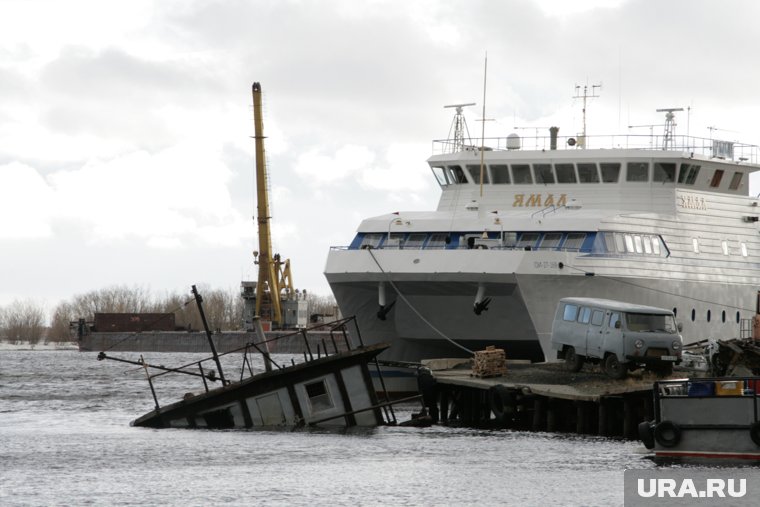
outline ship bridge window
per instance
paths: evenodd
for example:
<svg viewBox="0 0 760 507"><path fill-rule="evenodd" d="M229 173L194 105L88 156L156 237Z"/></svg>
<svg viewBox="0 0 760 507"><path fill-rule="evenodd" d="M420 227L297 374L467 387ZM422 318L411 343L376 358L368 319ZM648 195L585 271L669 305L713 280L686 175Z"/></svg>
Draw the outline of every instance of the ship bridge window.
<svg viewBox="0 0 760 507"><path fill-rule="evenodd" d="M468 183L464 172L461 166L455 165L453 166L449 166L449 179L451 183L458 184L463 184Z"/></svg>
<svg viewBox="0 0 760 507"><path fill-rule="evenodd" d="M620 163L600 163L600 168L602 176L602 183L616 183L619 181L620 167Z"/></svg>
<svg viewBox="0 0 760 507"><path fill-rule="evenodd" d="M421 249L428 234L422 233L413 233L408 236L406 240L403 244L403 249Z"/></svg>
<svg viewBox="0 0 760 507"><path fill-rule="evenodd" d="M715 188L719 187L723 176L724 172L723 170L717 169L714 173L710 185L710 187Z"/></svg>
<svg viewBox="0 0 760 507"><path fill-rule="evenodd" d="M427 243L426 248L430 249L434 249L445 248L449 235L445 233L433 233Z"/></svg>
<svg viewBox="0 0 760 507"><path fill-rule="evenodd" d="M554 175L550 164L535 164L533 165L535 180L537 184L551 184L555 183Z"/></svg>
<svg viewBox="0 0 760 507"><path fill-rule="evenodd" d="M477 184L481 183L480 175L481 175L481 165L466 165L467 169L470 174L472 181ZM483 184L489 184L488 174L484 165L482 169L483 175Z"/></svg>
<svg viewBox="0 0 760 507"><path fill-rule="evenodd" d="M580 183L596 183L600 182L597 167L595 163L577 163L578 175Z"/></svg>
<svg viewBox="0 0 760 507"><path fill-rule="evenodd" d="M365 234L361 241L360 248L364 249L369 248L378 248L385 234Z"/></svg>
<svg viewBox="0 0 760 507"><path fill-rule="evenodd" d="M489 166L491 174L491 180L493 184L510 184L510 177L507 165L495 164Z"/></svg>
<svg viewBox="0 0 760 507"><path fill-rule="evenodd" d="M510 167L512 168L513 182L516 184L533 184L529 165L519 164L514 164Z"/></svg>
<svg viewBox="0 0 760 507"><path fill-rule="evenodd" d="M627 165L627 170L626 181L631 182L647 182L649 178L649 164L645 162L629 162Z"/></svg>
<svg viewBox="0 0 760 507"><path fill-rule="evenodd" d="M690 164L683 163L680 168L678 183L681 184L693 185L695 182L701 167L700 165Z"/></svg>
<svg viewBox="0 0 760 507"><path fill-rule="evenodd" d="M573 164L565 163L555 164L555 169L558 183L576 183L577 181L575 171Z"/></svg>
<svg viewBox="0 0 760 507"><path fill-rule="evenodd" d="M653 179L654 182L675 182L675 173L676 165L675 163L671 163L655 162L654 166Z"/></svg>
<svg viewBox="0 0 760 507"><path fill-rule="evenodd" d="M447 177L447 172L445 168L438 166L431 167L431 168L435 177L441 187L445 187L449 185L449 181Z"/></svg>
<svg viewBox="0 0 760 507"><path fill-rule="evenodd" d="M735 172L730 183L729 188L731 190L736 190L738 189L740 185L742 180L743 174L742 172Z"/></svg>
<svg viewBox="0 0 760 507"><path fill-rule="evenodd" d="M540 244L540 249L556 249L559 245L562 238L562 233L545 233L543 239Z"/></svg>
<svg viewBox="0 0 760 507"><path fill-rule="evenodd" d="M563 245L563 249L568 250L580 250L586 237L586 233L569 233Z"/></svg>
<svg viewBox="0 0 760 507"><path fill-rule="evenodd" d="M530 248L535 247L540 235L539 233L522 233L518 242L517 243L517 248L521 248L530 247Z"/></svg>

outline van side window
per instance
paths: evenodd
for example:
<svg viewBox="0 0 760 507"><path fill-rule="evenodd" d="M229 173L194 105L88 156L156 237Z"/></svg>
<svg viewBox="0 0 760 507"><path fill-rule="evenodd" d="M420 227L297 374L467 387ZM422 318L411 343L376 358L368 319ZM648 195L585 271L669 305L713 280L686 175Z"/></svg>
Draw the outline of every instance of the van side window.
<svg viewBox="0 0 760 507"><path fill-rule="evenodd" d="M592 316L591 320L591 324L597 326L601 326L603 321L604 313L603 311L599 310L594 310Z"/></svg>
<svg viewBox="0 0 760 507"><path fill-rule="evenodd" d="M578 307L575 305L570 304L566 304L564 308L563 320L568 321L575 321L577 317Z"/></svg>
<svg viewBox="0 0 760 507"><path fill-rule="evenodd" d="M610 315L609 322L609 328L614 329L616 325L616 323L620 321L620 314L616 312L612 312Z"/></svg>
<svg viewBox="0 0 760 507"><path fill-rule="evenodd" d="M586 307L582 307L579 314L578 322L586 324L588 324L590 319L591 313L591 309Z"/></svg>

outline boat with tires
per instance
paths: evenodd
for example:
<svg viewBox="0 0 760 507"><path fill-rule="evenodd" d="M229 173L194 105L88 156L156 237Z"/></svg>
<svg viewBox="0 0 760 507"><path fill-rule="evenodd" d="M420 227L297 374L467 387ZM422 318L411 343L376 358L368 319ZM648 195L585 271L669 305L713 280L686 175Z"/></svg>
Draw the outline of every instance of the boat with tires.
<svg viewBox="0 0 760 507"><path fill-rule="evenodd" d="M656 457L669 458L708 458L760 460L760 409L757 390L760 386L760 377L723 377L719 378L701 378L657 381L653 386L655 420L642 423L638 427L640 439L648 449L653 450Z"/></svg>
<svg viewBox="0 0 760 507"><path fill-rule="evenodd" d="M671 309L683 325L682 333L690 341L736 337L741 319L752 316L760 276L760 198L749 194L749 176L760 169L757 146L726 140L675 134L675 111L667 110L664 132L647 135L592 136L583 134L561 137L556 126L545 135L470 139L460 104L448 139L435 141L428 164L441 191L438 207L433 211L391 212L363 220L347 245L330 248L324 273L343 315L356 315L367 343L388 341L391 346L380 359L413 362L435 357L467 357L491 344L505 350L508 359L553 360L557 353L551 347L551 328L558 301L564 297L596 297Z"/></svg>

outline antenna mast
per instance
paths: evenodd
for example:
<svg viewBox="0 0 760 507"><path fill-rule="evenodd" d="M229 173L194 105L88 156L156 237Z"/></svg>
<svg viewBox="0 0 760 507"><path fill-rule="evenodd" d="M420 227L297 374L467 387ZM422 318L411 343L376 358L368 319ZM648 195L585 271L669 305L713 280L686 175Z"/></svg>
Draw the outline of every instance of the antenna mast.
<svg viewBox="0 0 760 507"><path fill-rule="evenodd" d="M663 141L663 150L667 150L669 146L673 146L674 144L675 129L676 125L674 112L679 112L685 110L682 108L662 108L655 110L658 112L665 112L664 138Z"/></svg>
<svg viewBox="0 0 760 507"><path fill-rule="evenodd" d="M581 85L575 85L576 94L573 98L583 98L583 106L582 110L583 116L582 132L579 141L579 147L585 148L587 146L586 139L587 131L586 126L587 124L586 119L587 99L592 98L598 98L600 95L595 94L597 89L601 89L602 84L592 84L589 91L589 84L584 84L582 95L580 93Z"/></svg>
<svg viewBox="0 0 760 507"><path fill-rule="evenodd" d="M462 103L460 104L445 105L444 108L455 108L456 112L449 132L449 140L452 140L452 130L454 143L452 149L452 153L464 150L465 142L465 138L470 139L470 135L463 112L463 108L476 105L475 103Z"/></svg>

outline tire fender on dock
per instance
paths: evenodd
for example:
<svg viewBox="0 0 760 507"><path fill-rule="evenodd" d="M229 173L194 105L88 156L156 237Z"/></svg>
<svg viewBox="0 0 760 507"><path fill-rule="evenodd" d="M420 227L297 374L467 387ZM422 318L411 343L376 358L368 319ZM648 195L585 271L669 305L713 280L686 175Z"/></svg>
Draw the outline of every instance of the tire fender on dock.
<svg viewBox="0 0 760 507"><path fill-rule="evenodd" d="M645 421L638 424L638 432L639 438L643 443L647 449L651 449L655 447L655 440L653 430L653 422Z"/></svg>
<svg viewBox="0 0 760 507"><path fill-rule="evenodd" d="M676 424L671 421L666 420L657 424L654 429L654 440L661 445L668 448L673 447L680 442L681 434L681 429Z"/></svg>
<svg viewBox="0 0 760 507"><path fill-rule="evenodd" d="M515 398L512 392L506 387L502 385L495 385L489 389L489 405L496 421L501 424L506 424L511 418L515 410Z"/></svg>
<svg viewBox="0 0 760 507"><path fill-rule="evenodd" d="M756 445L760 446L760 421L755 421L757 422L752 423L749 428L750 436L752 440Z"/></svg>

